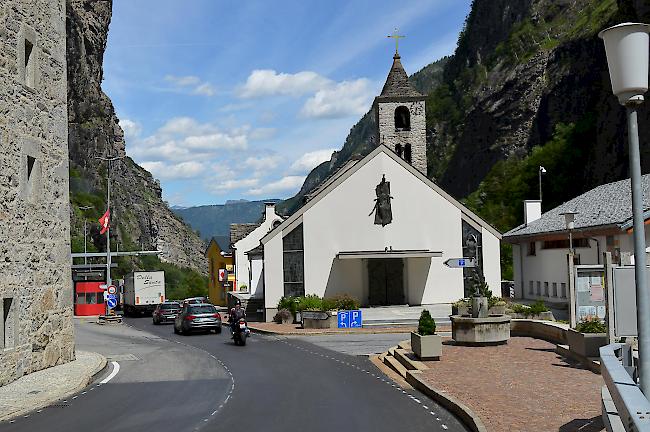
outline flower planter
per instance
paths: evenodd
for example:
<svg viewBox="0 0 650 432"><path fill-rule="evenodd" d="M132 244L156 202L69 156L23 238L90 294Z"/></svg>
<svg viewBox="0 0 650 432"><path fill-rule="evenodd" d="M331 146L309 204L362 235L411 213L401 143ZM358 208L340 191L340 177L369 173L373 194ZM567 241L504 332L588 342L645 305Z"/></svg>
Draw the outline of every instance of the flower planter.
<svg viewBox="0 0 650 432"><path fill-rule="evenodd" d="M442 353L442 337L439 335L429 335L423 336L413 332L411 334L411 347L416 356L422 360L439 360Z"/></svg>
<svg viewBox="0 0 650 432"><path fill-rule="evenodd" d="M492 315L504 315L506 311L506 305L499 305L497 306L493 306L490 308L489 309L489 314Z"/></svg>
<svg viewBox="0 0 650 432"><path fill-rule="evenodd" d="M288 317L282 317L282 324L293 324L294 320L293 314Z"/></svg>
<svg viewBox="0 0 650 432"><path fill-rule="evenodd" d="M607 345L607 333L581 333L573 329L569 329L567 332L567 338L570 350L584 357L600 357L599 348L606 345Z"/></svg>
<svg viewBox="0 0 650 432"><path fill-rule="evenodd" d="M302 327L306 329L310 328L315 329L337 328L338 324L337 317L337 312L327 311L302 311Z"/></svg>
<svg viewBox="0 0 650 432"><path fill-rule="evenodd" d="M452 315L469 315L469 307L465 305L466 306L452 306Z"/></svg>

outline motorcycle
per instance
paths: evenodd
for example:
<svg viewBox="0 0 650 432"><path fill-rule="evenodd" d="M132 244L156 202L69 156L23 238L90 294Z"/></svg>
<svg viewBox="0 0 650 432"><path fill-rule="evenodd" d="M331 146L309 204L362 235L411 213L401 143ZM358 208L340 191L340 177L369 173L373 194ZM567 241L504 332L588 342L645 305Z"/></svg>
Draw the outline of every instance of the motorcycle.
<svg viewBox="0 0 650 432"><path fill-rule="evenodd" d="M245 319L241 318L238 322L234 327L233 332L233 338L235 345L239 345L246 346L246 340L250 333L250 331L247 326L247 323Z"/></svg>

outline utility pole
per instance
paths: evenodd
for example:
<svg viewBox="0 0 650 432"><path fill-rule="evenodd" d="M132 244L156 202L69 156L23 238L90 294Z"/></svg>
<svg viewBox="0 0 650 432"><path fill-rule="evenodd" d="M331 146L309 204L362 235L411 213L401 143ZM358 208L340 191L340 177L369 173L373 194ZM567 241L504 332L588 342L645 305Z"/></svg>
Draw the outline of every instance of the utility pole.
<svg viewBox="0 0 650 432"><path fill-rule="evenodd" d="M86 257L87 251L87 243L86 239L87 233L87 219L84 213L84 265L87 265L87 255ZM94 208L93 206L82 206L78 208L83 211Z"/></svg>
<svg viewBox="0 0 650 432"><path fill-rule="evenodd" d="M112 285L111 272L111 259L110 236L110 221L112 217L110 213L110 193L111 185L110 180L111 166L111 162L123 159L126 156L98 157L97 155L96 159L102 160L107 162L107 200L106 198L107 209L109 216L109 223L106 230L106 251L107 255L106 274L106 282L107 288ZM106 309L105 314L108 315L108 303L106 303Z"/></svg>

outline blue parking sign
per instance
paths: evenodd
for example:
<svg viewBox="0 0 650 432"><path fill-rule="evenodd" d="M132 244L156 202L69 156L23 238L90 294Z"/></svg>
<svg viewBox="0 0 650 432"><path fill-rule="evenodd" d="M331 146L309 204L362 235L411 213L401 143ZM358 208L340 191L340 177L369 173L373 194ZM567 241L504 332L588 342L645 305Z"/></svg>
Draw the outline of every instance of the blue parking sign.
<svg viewBox="0 0 650 432"><path fill-rule="evenodd" d="M338 328L362 328L362 314L361 310L352 310L350 311L339 311L337 315Z"/></svg>

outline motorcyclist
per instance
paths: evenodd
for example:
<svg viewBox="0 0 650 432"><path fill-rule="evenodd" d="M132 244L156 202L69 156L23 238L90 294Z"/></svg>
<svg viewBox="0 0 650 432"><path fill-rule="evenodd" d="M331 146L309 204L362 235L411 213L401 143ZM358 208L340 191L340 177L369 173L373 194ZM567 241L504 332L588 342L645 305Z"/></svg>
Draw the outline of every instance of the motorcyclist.
<svg viewBox="0 0 650 432"><path fill-rule="evenodd" d="M246 315L245 311L241 306L240 300L237 300L235 306L230 310L229 317L229 321L231 329L231 333L234 334L236 326L238 325L240 319L245 319Z"/></svg>

